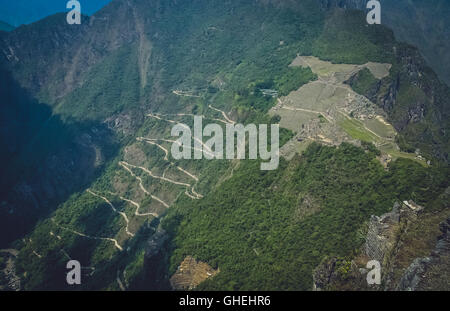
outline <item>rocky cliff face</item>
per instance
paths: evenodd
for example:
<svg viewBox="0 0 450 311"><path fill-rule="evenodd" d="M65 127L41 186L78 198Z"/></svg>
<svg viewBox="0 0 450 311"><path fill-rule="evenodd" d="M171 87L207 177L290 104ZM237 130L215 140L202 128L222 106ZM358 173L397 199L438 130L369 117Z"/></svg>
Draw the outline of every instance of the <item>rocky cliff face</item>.
<svg viewBox="0 0 450 311"><path fill-rule="evenodd" d="M450 79L448 75L450 63L448 49L441 49L442 44L446 45L450 40L442 39L450 36L450 25L447 18L450 11L449 1L438 0L433 3L427 3L420 1L401 1L387 0L382 2L382 26L393 28L397 40L403 41L418 47L418 50L405 44L397 45L392 51L393 56L400 66L392 69L391 77L371 87L365 95L385 110L389 116L389 120L403 136L402 141L398 144L405 150L412 151L419 149L432 156L448 162L450 150L448 145L449 121L450 114L448 102L450 97L450 91L442 81L450 83ZM326 8L340 7L346 9L357 9L365 11L367 1L347 0L331 0L322 2ZM438 73L439 77L430 70L429 65ZM385 49L392 49L390 45ZM430 141L434 142L427 145Z"/></svg>
<svg viewBox="0 0 450 311"><path fill-rule="evenodd" d="M23 87L31 91L34 96L43 90L47 99L53 101L63 96L83 84L83 76L86 72L107 55L125 44L129 44L138 38L131 9L127 7L127 2L114 1L111 5L90 18L83 17L81 25L67 25L65 14L58 14L33 24L19 27L14 32L0 34L0 48L3 66L14 73L14 77L18 80Z"/></svg>
<svg viewBox="0 0 450 311"><path fill-rule="evenodd" d="M27 90L20 88L8 72L0 67L0 96L2 100L0 104L0 146L2 151L0 155L2 173L0 177L0 245L6 246L11 241L23 235L39 217L53 210L58 203L66 199L68 195L90 181L99 167L103 164L107 157L103 148L112 144L112 136L104 126L90 127L79 124L65 125L57 116L53 116L49 108L33 99Z"/></svg>
<svg viewBox="0 0 450 311"><path fill-rule="evenodd" d="M426 290L448 290L450 271L450 218L448 218L438 226L442 233L438 238L435 249L432 252L429 257L418 258L408 267L396 288L398 290L403 291Z"/></svg>
<svg viewBox="0 0 450 311"><path fill-rule="evenodd" d="M403 271L399 271L399 261L411 256L411 252L418 251L404 246L404 236L415 226L423 220L419 217L424 209L411 201L406 204L395 204L392 211L381 216L372 216L369 223L366 241L362 248L361 253L351 260L333 257L322 262L313 272L313 290L396 290L400 291L433 290L448 290L448 280L450 276L450 217L440 223L439 228L441 233L438 237L436 245L429 256L411 259L411 264ZM366 279L367 274L366 263L371 260L377 260L381 265L381 285L368 285Z"/></svg>
<svg viewBox="0 0 450 311"><path fill-rule="evenodd" d="M147 242L145 253L144 261L145 271L145 278L149 280L152 285L154 290L169 290L170 288L169 278L167 268L167 264L168 260L167 255L167 242L169 237L165 230L161 229L159 226L156 232L152 236Z"/></svg>
<svg viewBox="0 0 450 311"><path fill-rule="evenodd" d="M392 29L398 41L405 42L417 47L433 69L446 84L450 86L450 56L448 52L450 39L450 23L448 17L450 13L450 3L446 0L425 1L411 0L413 1L399 0L381 0L382 15L381 13L382 24ZM366 11L366 5L369 0L322 0L323 5L328 8L337 7L348 9L356 9Z"/></svg>
<svg viewBox="0 0 450 311"><path fill-rule="evenodd" d="M394 246L395 242L396 229L400 221L400 204L395 204L392 211L381 216L371 216L368 232L366 238L365 249L365 253L370 259L379 261L381 263L385 262L385 258Z"/></svg>
<svg viewBox="0 0 450 311"><path fill-rule="evenodd" d="M450 89L443 85L427 65L417 49L402 45L393 48L393 55L398 65L393 68L389 77L385 78L370 85L363 95L382 108L389 115L389 120L403 137L399 144L402 148L411 152L417 149L448 163L450 150L448 144L450 110L448 104L450 96ZM356 74L346 82L352 86L360 77Z"/></svg>

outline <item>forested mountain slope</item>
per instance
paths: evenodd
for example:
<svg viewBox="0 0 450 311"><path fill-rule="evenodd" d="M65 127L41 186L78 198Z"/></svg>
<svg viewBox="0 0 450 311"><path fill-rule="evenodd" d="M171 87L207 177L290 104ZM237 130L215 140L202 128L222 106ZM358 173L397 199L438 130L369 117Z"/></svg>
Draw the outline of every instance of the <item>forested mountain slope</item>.
<svg viewBox="0 0 450 311"><path fill-rule="evenodd" d="M363 12L339 9L320 1L173 1L115 0L80 25L67 25L62 13L0 35L0 56L2 112L0 139L3 172L0 214L6 225L2 225L3 246L19 250L14 262L22 289L70 289L65 280L65 264L69 258L78 259L86 269L80 289L170 289L190 282L182 277L173 278L180 264L188 262L216 274L204 282L194 282L202 289L311 289L314 268L330 255L352 259L363 243L369 217L390 211L395 202L413 199L430 213L445 213L449 206L443 195L448 187L448 89L428 67L416 49L396 42L392 32L383 26L367 26ZM294 126L280 129L281 145L300 144L290 157L282 157L277 171L260 171L258 160L175 160L170 154L170 129L175 121L192 126L194 115L203 115L206 123L284 123L284 115L273 112L276 106L290 100L309 115L292 113L298 126L316 127L317 131L301 144ZM323 97L328 109L301 106L306 97L296 102L295 96L313 84L344 90L356 99L349 104L367 103L361 111L389 125L389 149L381 148L386 138L360 120L360 111L343 111L341 97ZM296 66L296 58L313 55L318 65L329 64L325 75L313 64ZM343 136L329 143L322 130L336 127ZM385 74L377 74L369 68L386 68ZM266 96L262 89L277 93L277 97ZM417 148L425 162L414 154ZM342 74L341 67L353 69Z"/></svg>
<svg viewBox="0 0 450 311"><path fill-rule="evenodd" d="M450 23L448 17L450 13L450 2L446 0L433 0L429 1L417 0L383 0L381 2L382 24L392 29L398 41L408 43L418 48L428 63L443 81L450 85L450 57L448 52L450 39ZM367 12L369 11L366 9L367 1L363 0L324 0L323 3L328 7L338 6L338 7L358 9Z"/></svg>

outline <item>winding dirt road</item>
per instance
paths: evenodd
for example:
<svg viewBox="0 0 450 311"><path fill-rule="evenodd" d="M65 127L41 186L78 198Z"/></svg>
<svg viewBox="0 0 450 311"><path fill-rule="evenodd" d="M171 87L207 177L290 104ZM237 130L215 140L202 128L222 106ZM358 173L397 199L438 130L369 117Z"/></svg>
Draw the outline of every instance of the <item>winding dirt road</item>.
<svg viewBox="0 0 450 311"><path fill-rule="evenodd" d="M93 192L92 190L88 189L86 191L91 194L95 196L104 200L111 208L114 212L122 216L126 223L126 227L125 228L126 234L132 237L134 237L134 234L129 231L129 220L126 214L117 210L113 204L105 197Z"/></svg>
<svg viewBox="0 0 450 311"><path fill-rule="evenodd" d="M123 249L120 245L116 239L110 238L99 237L91 236L84 234L72 229L68 228L67 228L56 223L54 219L52 219L52 220L56 226L62 229L70 232L74 234L85 238L99 240L104 240L108 241L113 242L115 247L121 251L123 251Z"/></svg>

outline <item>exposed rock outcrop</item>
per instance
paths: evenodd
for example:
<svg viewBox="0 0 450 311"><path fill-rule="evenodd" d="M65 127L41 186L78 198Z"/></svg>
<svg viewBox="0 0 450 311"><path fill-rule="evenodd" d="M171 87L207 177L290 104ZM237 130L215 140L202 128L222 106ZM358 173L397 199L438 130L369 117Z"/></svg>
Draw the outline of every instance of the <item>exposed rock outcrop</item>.
<svg viewBox="0 0 450 311"><path fill-rule="evenodd" d="M405 203L395 203L391 212L386 213L380 216L371 216L368 227L365 244L363 246L360 254L352 260L347 261L339 258L333 258L325 260L313 270L313 290L378 290L394 286L392 278L393 270L393 263L399 251L399 242L402 235L406 230L410 222L415 221L423 208L410 200ZM368 271L365 265L372 260L376 260L380 263L381 269L381 284L377 285L368 285L366 278ZM425 270L424 266L429 262L429 258L416 260L411 266L411 271L407 272L404 283L410 282L414 284L418 283L416 274L420 274ZM449 248L444 244L441 249ZM442 225L444 231L448 226Z"/></svg>
<svg viewBox="0 0 450 311"><path fill-rule="evenodd" d="M429 257L420 258L416 258L412 264L407 268L396 289L402 291L411 291L424 289L441 290L448 290L450 285L449 276L450 278L450 264L449 260L450 254L450 216L446 221L442 222L439 227L442 233L438 238L435 249L432 252ZM447 282L447 287L439 288L439 282L437 288L434 286L437 282L430 282L429 275L437 273L439 273L439 278L443 280L444 286Z"/></svg>
<svg viewBox="0 0 450 311"><path fill-rule="evenodd" d="M316 268L313 272L313 290L316 291L320 291L324 289L326 289L327 286L334 281L336 277L335 273L335 269L337 258L333 258L329 260L324 262L320 265L316 267Z"/></svg>
<svg viewBox="0 0 450 311"><path fill-rule="evenodd" d="M168 233L159 226L155 233L150 238L147 242L144 258L144 273L143 273L146 284L145 288L153 290L169 290L170 286L168 280L168 273L167 269L168 265L168 256L167 247Z"/></svg>
<svg viewBox="0 0 450 311"><path fill-rule="evenodd" d="M382 264L387 253L392 249L395 238L395 231L393 227L400 222L400 206L397 202L394 206L392 211L381 216L371 216L369 227L366 239L365 248L365 253L370 259L379 261Z"/></svg>

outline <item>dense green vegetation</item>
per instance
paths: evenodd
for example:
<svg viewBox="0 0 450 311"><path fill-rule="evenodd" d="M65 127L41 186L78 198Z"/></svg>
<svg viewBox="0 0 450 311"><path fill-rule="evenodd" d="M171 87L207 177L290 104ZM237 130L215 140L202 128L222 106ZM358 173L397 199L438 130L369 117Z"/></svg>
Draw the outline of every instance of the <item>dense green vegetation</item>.
<svg viewBox="0 0 450 311"><path fill-rule="evenodd" d="M135 46L127 46L121 48L109 56L99 64L90 70L86 77L86 81L82 87L76 90L62 100L55 109L55 112L62 115L66 118L96 120L105 118L119 112L123 111L125 107L130 110L138 106L140 94L140 82L138 68L137 51Z"/></svg>
<svg viewBox="0 0 450 311"><path fill-rule="evenodd" d="M64 276L67 253L87 267L95 266L96 270L79 289L119 289L115 276L125 270L130 289L167 289L150 277L143 261L146 244L160 222L152 217L142 219L135 237L124 239L124 222L104 201L85 192L88 186L108 197L115 206L131 218L135 210L110 193L118 179L127 186L127 195L139 188L135 179L119 168L118 162L124 159L126 147L138 145L138 150L128 151L132 159L142 157L147 167L164 171L169 165L162 150L148 144L135 142L139 136L166 138L170 137L170 123L145 116L146 112L203 114L212 119L221 117L221 113L208 108L210 104L227 112L233 120L243 123L279 123L279 117L271 117L266 113L276 102L276 98L263 94L262 89L274 91L283 96L316 78L310 69L288 67L296 55L312 55L338 63L362 64L369 61L389 62L394 65L391 76L383 81L385 89L395 80L401 66L393 54L394 37L383 27L367 27L361 13L339 11L324 13L314 1L302 1L288 6L273 4L257 5L243 1L182 1L172 5L167 1L160 2L146 12L148 1L142 1L145 19L140 20L146 27L143 33L151 43L148 72L140 72L142 44L134 42L114 50L86 71L82 83L66 96L55 100L55 109L36 116L40 123L48 119L48 127L37 131L42 149L37 149L33 143L23 150L45 153L35 161L54 151L51 146L67 146L87 129L91 137L107 138L96 128L108 118L122 116L115 124L119 134L127 120L133 120L121 138L121 152L111 146L99 175L70 192L72 196L39 222L32 233L13 244L21 252L16 263L25 289L68 289ZM159 264L168 270L166 276L172 275L182 260L189 254L221 270L217 276L200 285L199 289L237 289L241 290L310 289L313 268L327 256L350 257L363 242L363 228L370 215L379 215L391 209L395 201L411 199L432 209L440 209L444 205L439 196L448 185L448 169L437 164L429 169L407 159L397 159L385 170L376 158L381 152L370 142L377 140L357 121L345 120L342 125L352 137L361 141L362 149L345 143L336 148L312 143L303 154L289 161L282 159L278 171L260 171L259 161L171 161L198 174L200 178L196 189L206 197L195 201L183 195L184 190L177 186L162 186L160 182L134 170L142 179L144 187L176 198L162 224L171 238ZM419 101L430 105L429 99L418 87L406 82L400 86L397 106L388 111L392 120L404 120L410 105ZM398 141L410 148L417 145L414 134L422 134L421 143L434 141L425 124L404 125L406 135L400 135ZM360 93L368 93L375 81L369 70L362 70L353 87ZM125 251L119 251L110 240L89 239L64 230L61 226L92 236L118 239ZM294 133L282 128L280 134L281 146L293 137ZM170 116L188 125L192 125L192 116ZM175 95L173 90L180 90L191 96ZM435 123L434 115L427 115L426 122ZM147 197L140 204L149 207L151 199ZM75 126L75 130L65 130L65 125ZM23 71L28 76L31 67ZM68 148L72 154L78 150Z"/></svg>
<svg viewBox="0 0 450 311"><path fill-rule="evenodd" d="M446 187L446 174L442 172L428 170L411 161L402 159L392 163L388 172L384 170L373 152L366 153L361 149L345 143L338 149L312 144L301 158L297 158L288 163L283 161L277 171L261 173L257 162L248 162L218 189L197 204L183 204L171 209L163 224L174 236L172 247L173 251L169 270L172 274L180 262L189 254L221 270L219 275L201 285L201 289L277 290L310 289L312 281L311 271L324 256L350 256L364 240L357 232L372 213L379 215L391 209L395 201L413 198L418 202L429 203ZM441 208L444 202L434 202ZM432 193L423 189L433 189Z"/></svg>
<svg viewBox="0 0 450 311"><path fill-rule="evenodd" d="M364 126L361 121L354 119L345 119L345 120L339 123L339 124L352 138L357 139L361 141L368 142L373 142L378 140L378 138L373 134L366 129L365 130Z"/></svg>

